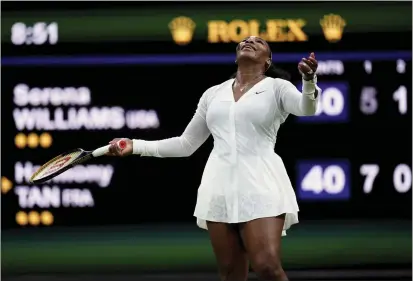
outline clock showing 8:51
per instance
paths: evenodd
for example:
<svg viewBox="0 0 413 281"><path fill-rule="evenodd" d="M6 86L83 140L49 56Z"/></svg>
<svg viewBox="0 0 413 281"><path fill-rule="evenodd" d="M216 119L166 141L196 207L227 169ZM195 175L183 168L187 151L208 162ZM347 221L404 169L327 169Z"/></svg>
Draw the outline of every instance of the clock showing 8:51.
<svg viewBox="0 0 413 281"><path fill-rule="evenodd" d="M13 24L11 28L11 42L15 45L29 45L33 44L35 45L50 44L55 45L58 41L58 24L55 22L50 23L42 22L36 22L31 26L24 24L26 23L18 22Z"/></svg>

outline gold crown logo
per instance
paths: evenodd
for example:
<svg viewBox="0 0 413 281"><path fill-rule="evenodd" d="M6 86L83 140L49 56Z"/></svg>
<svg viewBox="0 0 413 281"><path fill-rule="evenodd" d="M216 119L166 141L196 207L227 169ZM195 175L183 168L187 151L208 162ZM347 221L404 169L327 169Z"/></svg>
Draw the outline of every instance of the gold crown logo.
<svg viewBox="0 0 413 281"><path fill-rule="evenodd" d="M187 17L182 16L174 19L169 23L169 26L173 39L177 45L185 45L191 42L193 37L194 30L196 26L195 22L191 19Z"/></svg>
<svg viewBox="0 0 413 281"><path fill-rule="evenodd" d="M320 20L320 24L322 28L325 38L330 42L337 42L341 40L343 34L343 30L346 25L346 23L344 19L339 15L334 14L324 15L323 19Z"/></svg>

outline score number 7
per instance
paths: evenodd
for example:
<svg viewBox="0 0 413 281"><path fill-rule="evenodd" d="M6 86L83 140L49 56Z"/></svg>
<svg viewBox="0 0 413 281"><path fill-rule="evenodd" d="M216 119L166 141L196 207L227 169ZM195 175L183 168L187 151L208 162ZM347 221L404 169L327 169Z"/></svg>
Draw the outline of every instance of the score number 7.
<svg viewBox="0 0 413 281"><path fill-rule="evenodd" d="M379 166L375 164L365 164L360 167L360 174L365 176L366 177L363 185L363 189L364 193L370 193L372 190L374 181L378 174L380 169L379 170Z"/></svg>

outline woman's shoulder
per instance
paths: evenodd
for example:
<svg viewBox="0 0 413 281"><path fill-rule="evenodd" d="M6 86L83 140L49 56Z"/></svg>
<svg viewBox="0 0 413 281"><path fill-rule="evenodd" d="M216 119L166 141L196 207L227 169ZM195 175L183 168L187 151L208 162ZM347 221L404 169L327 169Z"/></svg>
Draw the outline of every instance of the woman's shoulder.
<svg viewBox="0 0 413 281"><path fill-rule="evenodd" d="M275 93L282 91L287 88L294 87L296 87L288 80L287 80L280 78L274 78L268 77L269 82L268 87L273 89Z"/></svg>
<svg viewBox="0 0 413 281"><path fill-rule="evenodd" d="M290 84L291 82L285 79L281 78L277 78L267 77L267 78L271 83L273 85L278 86L276 85L281 85Z"/></svg>
<svg viewBox="0 0 413 281"><path fill-rule="evenodd" d="M212 86L210 89L217 91L223 89L227 87L227 86L232 84L234 80L232 77L231 79L229 79L219 84Z"/></svg>
<svg viewBox="0 0 413 281"><path fill-rule="evenodd" d="M219 92L219 91L224 89L228 87L234 80L235 79L230 79L228 80L227 80L222 83L212 86L205 91L204 94L204 95L208 96L212 96Z"/></svg>

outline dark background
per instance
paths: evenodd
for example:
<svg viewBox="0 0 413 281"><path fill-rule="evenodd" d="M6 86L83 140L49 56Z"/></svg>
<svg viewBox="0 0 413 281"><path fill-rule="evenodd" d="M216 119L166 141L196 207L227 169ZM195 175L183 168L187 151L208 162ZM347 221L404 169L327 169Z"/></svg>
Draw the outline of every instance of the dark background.
<svg viewBox="0 0 413 281"><path fill-rule="evenodd" d="M300 80L296 67L299 59L313 51L322 58L331 57L344 63L344 74L319 75L319 83L345 83L348 87L348 120L341 122L299 122L298 118L292 116L281 126L275 150L283 159L297 193L298 184L296 167L302 161L346 159L351 167L347 178L351 187L349 200L299 200L301 223L293 227L285 241L286 268L345 268L353 266L357 259L361 266L399 268L411 263L411 189L406 193L397 193L393 183L393 172L397 165L406 164L411 167L412 143L411 94L411 56L403 59L407 65L405 73L397 73L397 52L406 51L411 52L411 26L410 30L378 31L367 33L347 33L345 28L343 39L335 44L327 42L322 33L311 35L309 41L297 43L279 42L270 44L274 55L274 63L291 73L293 83L298 85ZM15 187L14 176L15 163L29 161L36 165L40 165L56 155L74 147L93 149L105 144L115 136L156 140L180 135L191 118L201 95L208 87L224 82L237 68L230 62L210 64L128 64L52 65L45 63L12 65L16 58L31 57L69 56L75 59L80 55L109 56L180 54L234 54L236 43L212 44L197 39L186 46L178 46L171 40L148 41L144 39L114 42L107 38L94 42L83 42L80 36L77 42L60 42L52 46L16 46L2 40L2 144L2 177L8 178ZM184 269L190 260L195 268L213 270L214 262L206 234L197 228L192 214L195 206L197 190L205 163L212 147L211 137L191 158L165 159L132 157L124 159L103 158L96 160L98 164L113 165L115 171L110 185L104 189L94 184L55 184L62 189L87 188L93 195L95 206L90 208L48 208L55 218L52 226L18 226L15 217L17 212L43 211L43 208L23 209L19 207L17 195L12 190L2 196L2 265L5 272L101 271L123 266L128 270L161 269ZM13 142L18 131L13 120L13 89L19 82L34 87L74 87L87 86L92 92L92 106L121 106L126 109L153 109L158 113L160 128L144 129L57 131L35 130L36 135L47 131L54 138L51 148L18 149ZM30 13L41 16L43 12L79 10L91 15L94 8L107 9L108 16L113 8L154 8L148 4L135 3L131 4L85 3L19 3L18 7L5 1L2 6L3 16ZM365 115L360 109L361 94L364 87L374 87L377 92L378 109L373 115ZM362 164L379 164L380 170L371 193L363 193L364 177L359 173ZM401 86L406 86L408 111L401 115L392 94ZM161 4L165 9L172 5L183 12L171 12L171 18L184 14L184 8L196 9L196 4ZM384 54L378 59L355 58L356 54L371 55L378 52ZM364 60L370 60L374 69L370 74L365 71ZM411 3L394 3L402 9L411 9ZM272 3L272 10L294 4ZM298 59L276 60L288 55ZM93 255L88 252L93 245L97 246ZM356 3L342 3L353 7L358 10ZM340 14L340 4L336 3L336 13ZM77 249L76 242L87 246ZM346 58L343 53L350 53L353 58ZM26 256L26 261L22 263L20 256ZM314 248L303 248L310 243ZM164 248L156 247L163 242ZM27 135L33 131L22 131Z"/></svg>

